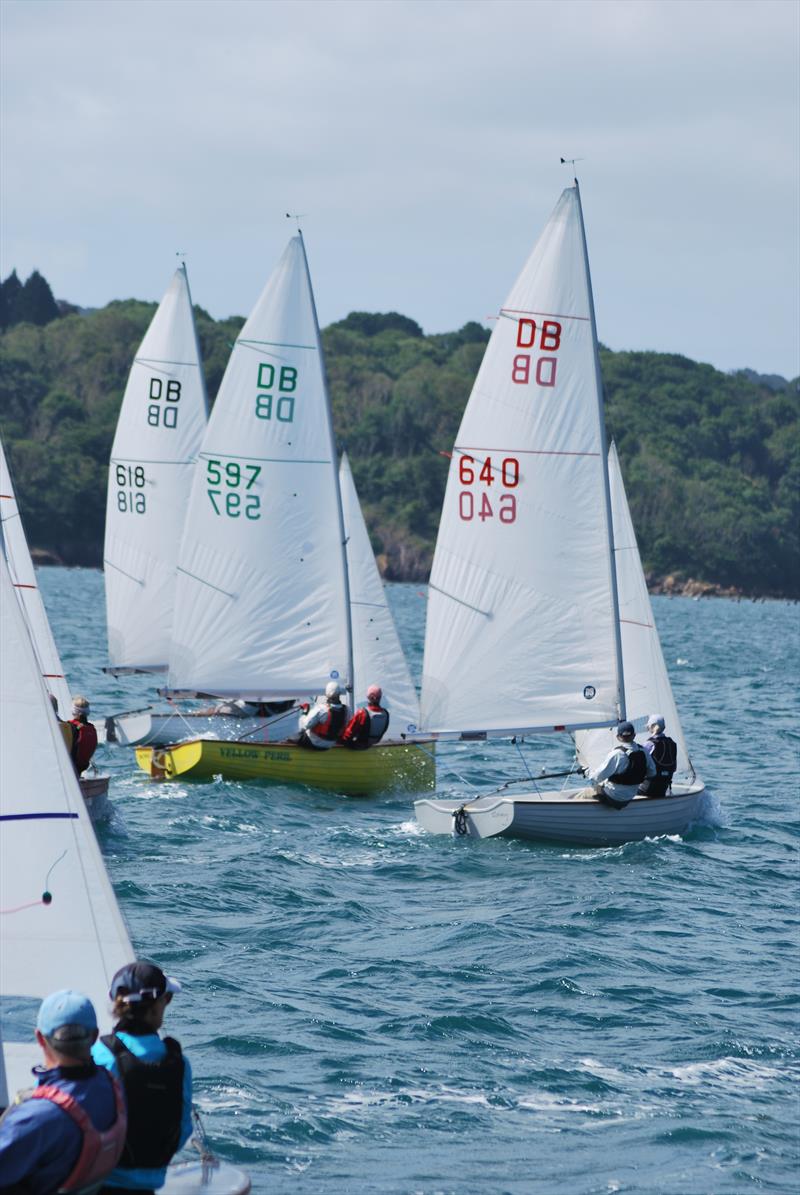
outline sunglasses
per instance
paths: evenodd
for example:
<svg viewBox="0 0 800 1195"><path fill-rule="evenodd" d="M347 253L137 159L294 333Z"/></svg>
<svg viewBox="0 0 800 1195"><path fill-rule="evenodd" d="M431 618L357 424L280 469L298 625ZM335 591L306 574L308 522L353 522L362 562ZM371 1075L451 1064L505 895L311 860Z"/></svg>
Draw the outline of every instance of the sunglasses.
<svg viewBox="0 0 800 1195"><path fill-rule="evenodd" d="M154 1001L163 996L168 1005L171 1001L174 993L169 992L163 992L154 988L149 989L143 989L138 992L128 994L123 997L127 1003L136 1003L150 1000Z"/></svg>

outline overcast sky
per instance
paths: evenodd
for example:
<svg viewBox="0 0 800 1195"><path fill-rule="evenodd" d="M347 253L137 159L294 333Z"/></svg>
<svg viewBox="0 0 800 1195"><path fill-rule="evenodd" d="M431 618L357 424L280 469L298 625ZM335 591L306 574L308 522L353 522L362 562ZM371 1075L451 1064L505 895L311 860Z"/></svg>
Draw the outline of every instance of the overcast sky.
<svg viewBox="0 0 800 1195"><path fill-rule="evenodd" d="M322 325L356 310L401 311L435 333L496 313L569 176L558 157L578 157L600 336L611 348L676 351L726 370L742 367L798 375L798 3L794 0L515 0L291 0L2 0L1 273L42 271L59 297L90 307L118 298L159 299L181 251L185 251L194 300L217 317L248 313L291 231L285 212L301 212Z"/></svg>

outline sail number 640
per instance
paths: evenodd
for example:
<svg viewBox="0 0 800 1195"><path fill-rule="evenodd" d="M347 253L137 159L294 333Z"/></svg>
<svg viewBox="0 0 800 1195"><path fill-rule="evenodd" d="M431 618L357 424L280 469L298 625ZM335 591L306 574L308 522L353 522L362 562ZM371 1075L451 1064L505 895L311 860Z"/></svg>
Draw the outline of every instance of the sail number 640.
<svg viewBox="0 0 800 1195"><path fill-rule="evenodd" d="M496 495L496 511L487 489L497 482L503 490L512 490L519 485L519 461L512 457L504 457L499 466L493 465L491 456L479 461L467 454L461 454L459 460L459 480L462 486L482 485L487 488L476 493L471 489L463 489L459 494L459 517L464 521L471 521L476 517L482 521L497 516L502 523L513 523L516 519L516 498L513 493L501 492Z"/></svg>

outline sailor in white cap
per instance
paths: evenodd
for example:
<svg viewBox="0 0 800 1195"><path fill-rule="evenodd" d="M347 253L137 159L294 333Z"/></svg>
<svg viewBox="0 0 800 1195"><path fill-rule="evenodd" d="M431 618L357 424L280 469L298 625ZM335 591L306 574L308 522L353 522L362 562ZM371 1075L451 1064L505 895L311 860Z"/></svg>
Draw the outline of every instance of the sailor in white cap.
<svg viewBox="0 0 800 1195"><path fill-rule="evenodd" d="M320 698L317 702L300 720L301 735L299 741L300 745L320 750L327 750L335 745L346 725L348 709L341 699L341 690L337 681L332 680L327 683L324 698Z"/></svg>

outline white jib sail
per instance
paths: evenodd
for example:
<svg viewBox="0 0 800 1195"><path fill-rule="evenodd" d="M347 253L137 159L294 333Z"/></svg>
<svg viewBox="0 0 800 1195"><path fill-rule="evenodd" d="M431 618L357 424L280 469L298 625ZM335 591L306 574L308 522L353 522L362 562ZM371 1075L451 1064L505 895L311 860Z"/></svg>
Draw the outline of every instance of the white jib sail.
<svg viewBox="0 0 800 1195"><path fill-rule="evenodd" d="M497 734L608 724L618 719L619 685L613 587L606 494L605 436L599 399L590 287L577 188L566 189L501 311L470 396L453 452L430 583L423 676L421 722L424 731Z"/></svg>
<svg viewBox="0 0 800 1195"><path fill-rule="evenodd" d="M634 724L641 740L646 736L646 724L649 714L660 714L665 718L666 730L678 746L677 780L690 780L694 776L672 691L653 614L615 446L609 449L609 472L612 504L621 632L625 679L627 716ZM577 731L574 735L580 763L591 769L598 768L616 742L614 729Z"/></svg>
<svg viewBox="0 0 800 1195"><path fill-rule="evenodd" d="M109 465L104 560L110 668L156 671L167 667L172 628L177 556L195 463L207 422L207 399L186 269L181 264L155 314L133 361L120 412Z"/></svg>
<svg viewBox="0 0 800 1195"><path fill-rule="evenodd" d="M7 561L12 584L24 613L34 645L38 667L48 691L56 697L60 715L64 720L71 717L71 695L40 592L3 447L0 441L0 542Z"/></svg>
<svg viewBox="0 0 800 1195"><path fill-rule="evenodd" d="M377 566L355 487L347 455L343 454L340 467L340 481L347 548L354 664L354 703L364 702L367 688L371 683L379 684L383 691L383 703L390 715L390 724L384 742L400 739L403 735L414 734L419 724L419 703Z"/></svg>
<svg viewBox="0 0 800 1195"><path fill-rule="evenodd" d="M33 643L21 608L12 595L12 581L4 555L0 554L0 931L2 938L0 953L0 1105L5 1103L3 1089L4 1070L9 1094L31 1084L30 1066L41 1060L33 1036L38 1001L54 990L71 987L88 995L94 1004L103 1033L110 1029L108 990L114 971L135 958L62 737L38 669Z"/></svg>
<svg viewBox="0 0 800 1195"><path fill-rule="evenodd" d="M235 696L253 700L298 697L321 692L329 679L351 684L351 656L344 541L335 447L317 320L302 237L292 238L236 342L211 415L195 475L179 557L175 623L169 670L169 690Z"/></svg>

